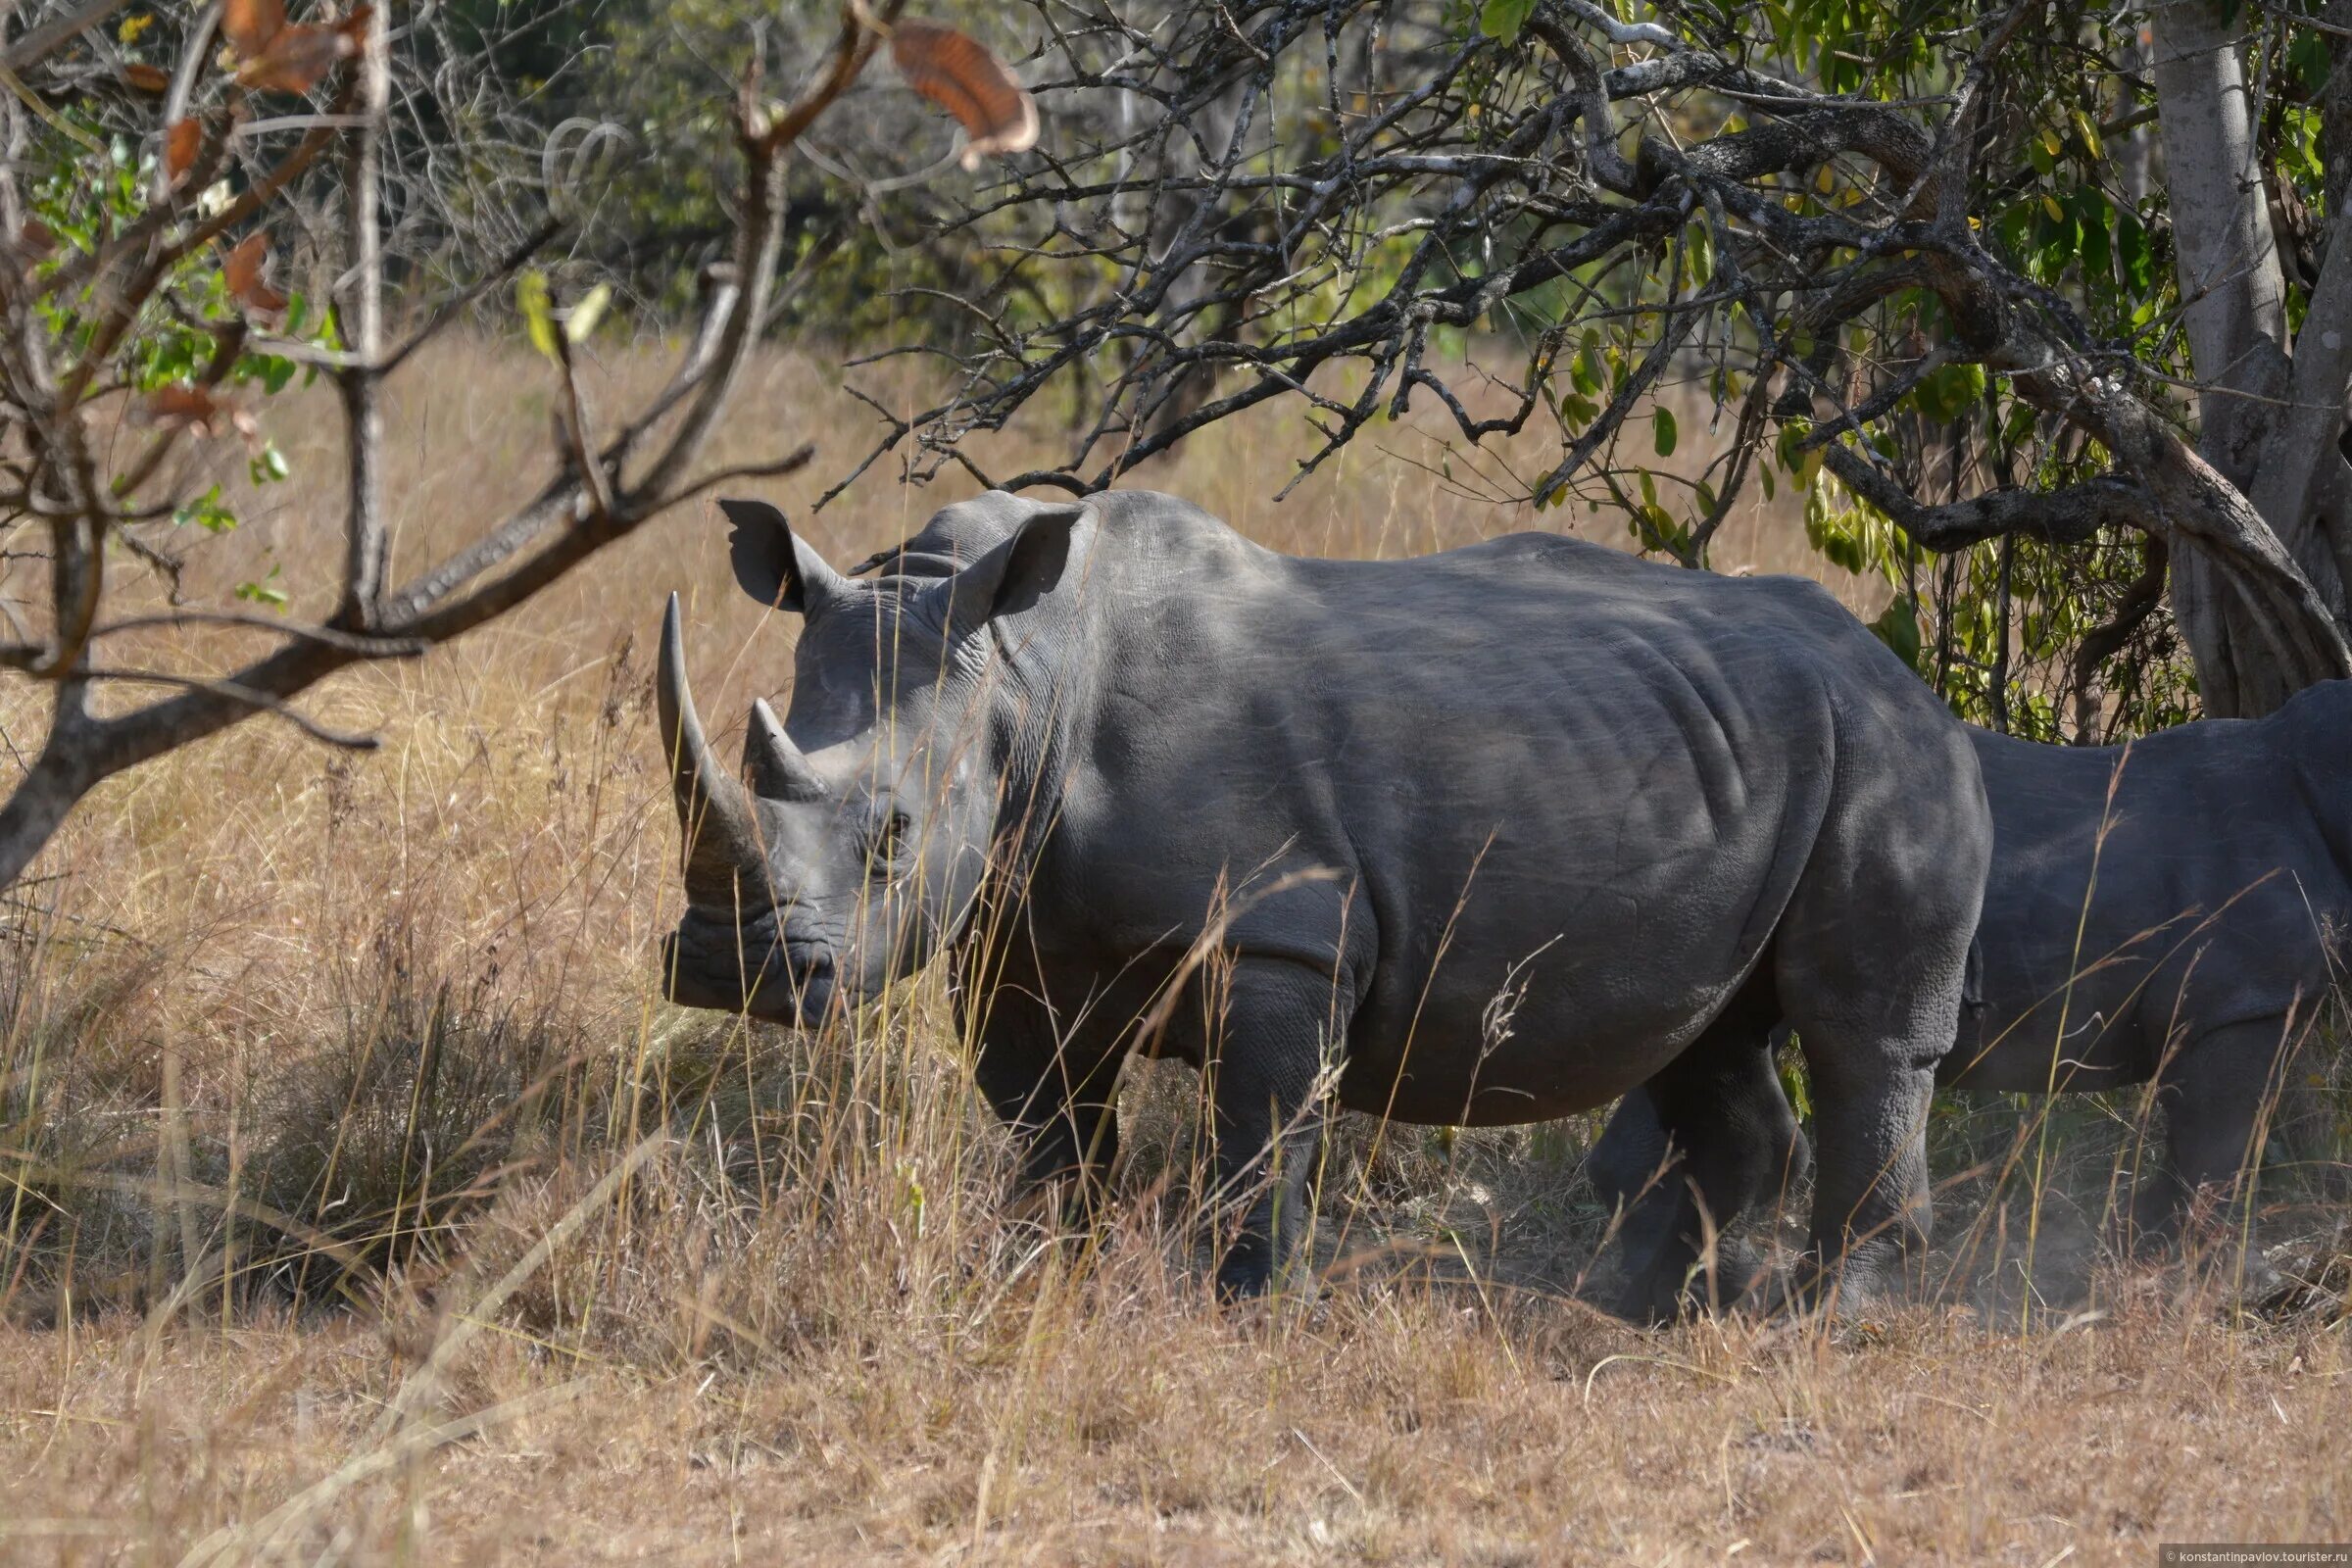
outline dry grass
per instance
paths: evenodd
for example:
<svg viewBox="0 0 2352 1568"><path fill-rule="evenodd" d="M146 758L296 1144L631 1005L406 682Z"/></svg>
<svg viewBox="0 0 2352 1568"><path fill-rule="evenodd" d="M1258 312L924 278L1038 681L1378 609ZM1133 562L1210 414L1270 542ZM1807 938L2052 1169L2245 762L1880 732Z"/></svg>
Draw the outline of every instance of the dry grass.
<svg viewBox="0 0 2352 1568"><path fill-rule="evenodd" d="M2018 1321L2016 1225L1995 1224L1923 1304L1855 1331L1734 1320L1646 1335L1600 1317L1574 1297L1605 1227L1575 1176L1583 1124L1462 1139L1338 1128L1332 1214L1350 1244L1321 1300L1220 1313L1206 1299L1182 1074L1142 1082L1131 1097L1126 1203L1102 1237L1059 1237L1009 1192L1007 1149L967 1090L935 995L911 986L853 1039L812 1041L659 1004L652 943L673 914L672 833L647 710L645 638L665 589L689 594L705 710L729 716L783 678L782 634L732 592L709 514L669 518L520 614L418 664L346 676L312 704L339 725L381 729L385 751L347 760L264 721L108 787L71 824L0 980L0 1559L66 1562L799 1560L2146 1563L2159 1540L2352 1538L2352 1470L2334 1450L2352 1409L2352 1363L2340 1322L2231 1318L2178 1274L2122 1271L2087 1247L2046 1250ZM1217 433L1151 475L1285 549L1389 555L1458 544L1528 520L1458 497L1409 426L1269 505L1301 431L1270 419ZM478 525L539 471L547 389L514 355L457 345L395 411L405 556ZM198 568L200 592L268 570L321 591L328 435L287 439L299 476ZM748 457L809 430L835 472L863 432L795 361L762 365L720 456ZM814 524L837 559L903 537L940 498L869 481ZM1743 518L1718 562L1784 570L1808 564L1785 514ZM2095 1194L2117 1138L2077 1138L2072 1192ZM1989 1196L1979 1179L1945 1212L1954 1237ZM2016 1118L1945 1142L2003 1148ZM655 373L624 356L615 384ZM813 483L775 497L802 514Z"/></svg>

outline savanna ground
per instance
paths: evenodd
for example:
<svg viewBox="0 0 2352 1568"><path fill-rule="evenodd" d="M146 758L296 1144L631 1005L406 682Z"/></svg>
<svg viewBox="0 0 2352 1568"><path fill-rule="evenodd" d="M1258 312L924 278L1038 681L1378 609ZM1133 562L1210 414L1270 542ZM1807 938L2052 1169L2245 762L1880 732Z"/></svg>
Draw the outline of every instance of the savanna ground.
<svg viewBox="0 0 2352 1568"><path fill-rule="evenodd" d="M1576 1175L1595 1120L1460 1139L1341 1122L1330 1142L1319 1298L1221 1312L1206 1292L1189 1084L1171 1069L1131 1086L1123 1204L1103 1235L1065 1238L1010 1191L1006 1145L968 1091L940 997L913 984L846 1038L808 1039L661 1004L654 945L675 912L674 832L649 703L651 633L667 589L688 596L697 693L722 723L786 678L788 632L735 593L707 506L649 527L522 613L425 660L343 676L309 707L386 745L353 759L267 719L110 785L77 815L22 903L0 968L0 1557L12 1562L751 1561L2152 1563L2159 1541L2352 1539L2352 1348L2326 1298L2279 1316L2238 1314L2189 1271L2125 1266L2095 1243L2111 1174L2139 1139L2131 1101L2069 1107L2049 1124L1998 1102L1939 1109L1940 1244L1915 1303L1858 1325L1733 1319L1638 1332L1579 1299L1608 1223ZM1279 417L1219 425L1148 474L1281 549L1329 554L1410 554L1530 524L1409 427L1394 427L1273 505L1304 431ZM409 383L393 414L402 554L493 514L540 474L552 382L527 357L458 344ZM325 575L334 437L278 412L295 479L252 498L247 526L197 559L192 589ZM869 430L804 362L761 363L718 456L758 457L806 432L838 474ZM961 483L909 493L876 473L808 526L839 563L903 537ZM2317 1179L2282 1172L2266 1225L2290 1269L2326 1275L2342 1248ZM1819 571L1785 499L1726 532L1719 565ZM1546 514L1596 538L1622 537L1611 517ZM816 479L768 492L805 520ZM604 373L633 385L658 371L623 354ZM1833 586L1867 614L1884 594L1850 579Z"/></svg>

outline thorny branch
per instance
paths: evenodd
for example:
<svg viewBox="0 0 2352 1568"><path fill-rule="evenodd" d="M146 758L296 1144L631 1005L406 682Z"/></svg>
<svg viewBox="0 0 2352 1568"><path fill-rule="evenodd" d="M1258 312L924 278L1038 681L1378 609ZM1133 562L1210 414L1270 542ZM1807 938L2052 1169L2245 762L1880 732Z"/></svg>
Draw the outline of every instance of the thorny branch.
<svg viewBox="0 0 2352 1568"><path fill-rule="evenodd" d="M1212 422L1280 397L1302 398L1321 439L1301 472L1430 392L1463 443L1517 429L1539 408L1558 418L1563 457L1517 499L1609 505L1624 492L1618 438L1671 372L1703 375L1718 409L1738 410L1736 449L1716 464L1687 526L1650 542L1696 565L1759 458L1785 437L1929 551L1952 551L2011 533L2068 542L2126 528L2162 540L2183 533L2221 561L2275 624L2276 650L2299 681L2352 674L2344 633L2254 506L2203 461L2130 343L2097 341L2078 309L1989 249L1969 209L1986 106L2041 13L2023 3L1995 10L1947 44L1949 93L1887 101L1842 96L1756 69L1773 51L1719 8L1660 7L1658 21L1622 22L1583 0L1538 0L1516 38L1466 37L1456 12L1410 14L1363 0L1178 5L1146 28L1075 0L1032 0L1044 27L1038 97L1056 128L1053 158L1024 168L956 217L1004 258L998 277L959 299L973 329L919 347L948 368L950 393L917 415L893 417L858 471L890 455L917 481L950 464L988 479L973 442L1048 392L1078 410L1065 461L1002 482L1102 489ZM1968 365L2010 379L2048 443L2094 441L2112 457L2112 472L2041 487L1996 480L1970 494L1957 466L1936 495L1913 491L1881 450L1901 405L1932 373ZM1929 300L1948 334L1932 347L1894 342L1884 324L1902 292ZM1604 363L1570 396L1560 369L1593 350L1595 322ZM1483 382L1506 392L1505 415L1481 418ZM1517 373L1485 370L1495 354L1517 354ZM2317 398L2314 428L2343 414Z"/></svg>
<svg viewBox="0 0 2352 1568"><path fill-rule="evenodd" d="M354 44L332 74L333 106L219 210L200 210L193 193L212 183L244 113L241 88L204 59L218 8L202 16L169 97L174 122L194 115L201 142L138 220L46 270L29 227L19 155L0 166L0 501L46 528L52 630L0 647L0 664L50 683L53 715L45 743L0 810L0 886L16 882L75 803L97 782L262 711L337 746L372 746L304 715L291 702L327 675L361 661L413 657L510 609L676 503L728 474L788 471L808 461L805 448L762 463L699 474L696 462L769 317L784 237L782 164L796 141L856 79L877 38L850 13L812 83L779 113L764 106L755 74L738 108L741 197L731 266L706 296L704 320L664 389L597 447L567 365L564 373L570 417L554 477L518 512L485 528L477 541L404 585L387 586L381 385L472 298L512 276L560 231L554 220L537 226L476 284L433 309L406 341L385 345L382 142L390 103L383 12L348 22ZM114 391L114 356L179 265L241 227L340 144L343 350L316 356L340 389L348 474L341 607L325 626L206 611L101 621L107 546L118 539L154 555L126 529L172 505L143 496L190 426L232 417L221 380L248 339L243 327L223 328L214 359L179 397L177 412L127 469L113 474L91 439L90 402ZM281 645L220 678L94 664L91 644L141 628L217 624L272 635ZM45 54L111 9L100 0L19 38L1 57L17 64ZM102 716L87 702L95 681L178 687L173 696ZM85 302L90 328L68 341L57 336L41 301ZM1 100L0 124L18 155L39 129L25 103ZM885 27L900 10L893 0L875 13Z"/></svg>

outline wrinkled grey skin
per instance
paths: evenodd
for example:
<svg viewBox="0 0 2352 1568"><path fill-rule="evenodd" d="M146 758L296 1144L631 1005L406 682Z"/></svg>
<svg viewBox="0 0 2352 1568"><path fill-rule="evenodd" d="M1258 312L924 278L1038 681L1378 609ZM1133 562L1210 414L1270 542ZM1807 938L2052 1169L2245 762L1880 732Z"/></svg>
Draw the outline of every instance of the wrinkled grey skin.
<svg viewBox="0 0 2352 1568"><path fill-rule="evenodd" d="M2167 1156L2138 1183L2132 1231L2142 1246L2171 1244L2188 1213L2205 1212L2220 1242L2234 1232L2260 1151L2254 1144L2303 1018L2334 982L2352 926L2352 680L2311 687L2265 720L2204 720L2116 748L2055 748L1970 729L1994 819L1994 856L1984 902L1979 958L1956 1046L1936 1071L1945 1086L2036 1094L2156 1083L2167 1125ZM1805 1149L1771 1064L1771 1037L1783 1010L1761 997L1725 1014L1668 1072L1620 1105L1588 1164L1605 1201L1630 1203L1625 1250L1647 1264L1627 1304L1655 1313L1672 1311L1697 1252L1698 1204L1721 1227L1804 1166ZM1718 1294L1749 1285L1753 1266L1740 1256L1715 1271ZM1643 1195L1667 1157L1672 1143L1697 1156ZM2275 1283L2258 1255L2246 1252L2244 1286L2259 1293Z"/></svg>
<svg viewBox="0 0 2352 1568"><path fill-rule="evenodd" d="M674 600L662 651L662 710L689 843L688 908L664 957L676 1001L808 1023L947 952L986 1097L1027 1141L1030 1176L1090 1178L1116 1152L1111 1088L1123 1054L1141 1045L1204 1066L1225 1191L1254 1192L1217 1278L1228 1294L1263 1291L1300 1233L1318 1090L1352 1108L1427 1124L1525 1123L1602 1103L1661 1072L1745 986L1769 985L1802 1025L1824 1116L1817 1256L1849 1301L1927 1225L1922 1130L1935 1062L1950 1043L1988 848L1988 815L1961 729L1908 670L1815 584L1690 573L1554 536L1521 535L1417 561L1363 563L1277 556L1175 498L1127 491L1053 506L993 492L950 509L862 578L835 574L762 503L725 502L746 591L805 615L788 718L754 710L745 793L710 760L684 685Z"/></svg>

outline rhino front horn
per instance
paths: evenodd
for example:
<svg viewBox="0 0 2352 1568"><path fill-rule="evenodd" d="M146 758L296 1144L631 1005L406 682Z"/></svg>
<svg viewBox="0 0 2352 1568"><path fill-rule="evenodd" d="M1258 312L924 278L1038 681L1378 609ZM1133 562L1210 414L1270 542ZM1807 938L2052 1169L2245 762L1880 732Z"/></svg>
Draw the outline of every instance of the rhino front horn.
<svg viewBox="0 0 2352 1568"><path fill-rule="evenodd" d="M668 599L660 651L657 689L658 711L685 845L685 878L690 899L701 903L733 904L740 900L739 879L756 887L764 875L764 860L743 787L715 764L686 681L680 602L673 592Z"/></svg>

